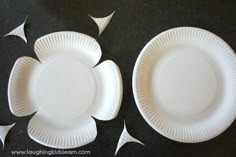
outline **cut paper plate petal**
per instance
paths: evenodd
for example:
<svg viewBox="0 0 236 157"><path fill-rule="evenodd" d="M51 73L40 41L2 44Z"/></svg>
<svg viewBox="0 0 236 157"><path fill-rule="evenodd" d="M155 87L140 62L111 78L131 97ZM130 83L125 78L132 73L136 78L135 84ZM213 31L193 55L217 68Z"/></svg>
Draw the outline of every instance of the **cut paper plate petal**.
<svg viewBox="0 0 236 157"><path fill-rule="evenodd" d="M9 36L17 36L21 38L22 39L27 43L27 40L25 35L24 28L27 18L28 17L26 17L23 23L19 26L4 36L4 37Z"/></svg>
<svg viewBox="0 0 236 157"><path fill-rule="evenodd" d="M102 55L102 54L100 46L97 41L93 38L87 35L81 33L68 31L65 31L61 32L57 32L46 35L36 40L34 47L35 52L37 56L42 63L46 62L49 58L64 54L69 55L77 59L81 62L87 66L91 68L95 66L99 61Z"/></svg>
<svg viewBox="0 0 236 157"><path fill-rule="evenodd" d="M92 109L91 107L91 115L96 118L100 120L110 120L116 117L120 108L123 92L123 86L120 71L118 67L114 62L110 60L106 60L99 65L92 69L93 74L94 74L97 86L97 90L99 91L96 96L94 100L94 105Z"/></svg>
<svg viewBox="0 0 236 157"><path fill-rule="evenodd" d="M144 145L143 143L129 134L127 130L125 122L124 123L124 128L122 133L119 139L115 154L116 155L122 146L124 146L126 143L131 142L137 143L143 145Z"/></svg>
<svg viewBox="0 0 236 157"><path fill-rule="evenodd" d="M34 47L40 62L30 57L22 57L16 61L10 76L8 89L9 93L9 104L11 111L14 115L21 116L27 115L36 112L34 116L30 121L28 127L28 134L32 139L41 144L49 147L63 149L69 149L79 147L87 144L93 141L97 135L97 131L96 124L92 116L105 120L113 119L117 114L119 110L123 91L121 75L119 69L115 63L111 61L104 61L101 65L95 66L98 62L101 56L101 50L99 45L95 39L82 33L72 32L56 32L42 37L37 40Z"/></svg>
<svg viewBox="0 0 236 157"><path fill-rule="evenodd" d="M101 34L105 29L109 23L113 16L115 12L114 10L114 12L107 16L102 18L96 18L90 15L89 15L97 25L99 30L99 37Z"/></svg>
<svg viewBox="0 0 236 157"><path fill-rule="evenodd" d="M6 126L0 126L0 138L3 144L3 148L4 148L5 142L6 137L11 128L16 124L14 122L14 124Z"/></svg>
<svg viewBox="0 0 236 157"><path fill-rule="evenodd" d="M56 117L51 117L47 115L42 115L46 113L40 112L38 112L30 121L28 127L28 133L31 139L35 140L39 143L48 147L60 149L67 149L76 148L85 145L94 141L97 135L97 130L95 120L90 117L81 117L76 120L71 120L70 122L65 120L63 120L64 116L60 118L60 123Z"/></svg>
<svg viewBox="0 0 236 157"><path fill-rule="evenodd" d="M24 88L32 85L33 75L34 70L41 64L36 60L30 57L20 57L15 63L12 69L9 80L8 89L8 96L9 106L12 113L16 116L20 117L30 115L36 112L36 106L29 97L30 97L31 93L30 88Z"/></svg>

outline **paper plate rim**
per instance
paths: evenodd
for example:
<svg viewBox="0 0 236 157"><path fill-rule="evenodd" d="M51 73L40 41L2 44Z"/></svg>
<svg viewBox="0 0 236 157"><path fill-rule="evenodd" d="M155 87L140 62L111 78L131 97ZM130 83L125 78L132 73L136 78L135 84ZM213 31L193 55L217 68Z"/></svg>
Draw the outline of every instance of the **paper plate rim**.
<svg viewBox="0 0 236 157"><path fill-rule="evenodd" d="M164 35L170 32L182 29L202 31L203 32L209 34L224 44L228 49L234 56L236 59L236 56L232 48L221 38L215 34L207 30L205 30L201 28L185 26L183 27L177 27L166 30L155 36L147 43L141 51L136 60L133 72L132 83L132 88L135 101L137 107L140 113L146 122L156 131L165 137L178 142L187 143L197 143L207 141L216 137L222 133L229 128L232 123L234 122L236 115L236 111L234 112L227 124L221 131L216 134L213 135L206 138L202 138L191 140L190 140L186 138L182 138L171 136L163 131L154 124L153 123L147 116L145 112L144 112L142 108L142 104L140 102L137 92L137 77L138 67L142 59L143 54L144 54L150 45L153 44L154 41Z"/></svg>

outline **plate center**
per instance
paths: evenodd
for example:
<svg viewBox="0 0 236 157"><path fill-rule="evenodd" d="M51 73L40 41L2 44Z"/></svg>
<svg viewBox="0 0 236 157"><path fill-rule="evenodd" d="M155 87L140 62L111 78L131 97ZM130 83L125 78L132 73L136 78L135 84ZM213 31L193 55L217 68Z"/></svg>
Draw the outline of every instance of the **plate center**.
<svg viewBox="0 0 236 157"><path fill-rule="evenodd" d="M46 113L52 117L65 120L69 120L84 114L90 107L95 96L96 88L95 81L93 76L90 70L83 64L74 58L67 56L60 56L53 60L49 60L47 64L43 63L37 78L36 85L36 101L42 111Z"/></svg>
<svg viewBox="0 0 236 157"><path fill-rule="evenodd" d="M217 78L215 72L213 68L208 62L205 57L198 55L203 53L193 48L178 48L176 49L170 50L160 63L156 66L154 70L154 74L152 79L153 87L153 92L158 103L166 112L178 118L193 118L204 112L206 112L208 107L210 107L213 102L217 92Z"/></svg>

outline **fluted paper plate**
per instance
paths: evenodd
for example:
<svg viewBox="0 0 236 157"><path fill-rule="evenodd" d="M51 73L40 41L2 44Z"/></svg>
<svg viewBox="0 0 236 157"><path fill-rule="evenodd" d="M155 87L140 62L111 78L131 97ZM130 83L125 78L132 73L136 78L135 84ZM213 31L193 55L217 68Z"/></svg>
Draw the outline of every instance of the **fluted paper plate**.
<svg viewBox="0 0 236 157"><path fill-rule="evenodd" d="M133 91L136 103L140 112L149 125L162 135L175 141L191 143L205 141L215 137L228 128L235 119L236 115L236 58L234 52L227 43L217 36L212 33L202 29L189 27L181 27L168 30L154 37L142 50L136 62L133 74Z"/></svg>
<svg viewBox="0 0 236 157"><path fill-rule="evenodd" d="M93 141L97 135L97 131L96 124L92 116L101 120L109 120L114 118L118 113L120 106L123 92L121 75L118 66L113 62L109 60L105 61L98 65L102 53L99 45L95 39L82 33L72 32L56 32L40 38L35 42L34 49L39 61L30 57L22 57L17 60L10 75L8 91L9 105L12 113L17 116L24 116L36 113L29 123L28 128L28 134L34 140L39 143L49 147L66 149L80 147Z"/></svg>

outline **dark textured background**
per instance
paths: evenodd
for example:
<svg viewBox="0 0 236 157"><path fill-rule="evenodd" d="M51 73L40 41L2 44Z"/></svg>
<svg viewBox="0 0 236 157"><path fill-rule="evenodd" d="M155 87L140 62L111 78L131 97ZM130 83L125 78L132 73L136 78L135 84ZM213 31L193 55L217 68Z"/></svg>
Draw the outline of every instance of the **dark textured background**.
<svg viewBox="0 0 236 157"><path fill-rule="evenodd" d="M97 121L98 135L95 141L90 144L74 150L90 150L93 157L112 157L114 153L121 132L123 128L123 121L126 120L129 132L147 145L144 147L138 144L130 143L124 146L119 152L117 156L143 157L147 156L152 157L236 157L236 122L233 123L229 129L219 136L207 142L192 144L185 144L172 141L162 136L153 130L144 120L140 114L135 104L132 92L132 71L137 57L144 45L153 37L163 31L178 26L191 26L198 27L209 30L223 38L236 51L236 0L229 1L211 0L103 0L94 1L90 0L6 0L0 0L0 36L2 36L23 22L27 15L28 19L26 26L26 35L29 43L26 45L23 40L15 37L0 37L0 124L4 125L16 122L16 126L9 132L4 150L0 149L0 156L11 156L10 150L37 150L41 149L48 150L52 149L43 146L30 139L27 134L27 124L32 116L18 118L13 116L9 110L7 98L7 85L10 72L15 60L22 56L28 56L35 57L33 49L33 45L36 39L51 32L68 30L81 32L97 38L98 31L96 25L87 15L88 13L95 16L106 16L116 9L116 13L107 28L98 39L103 51L103 55L101 61L109 59L113 60L120 67L124 83L124 93L123 102L118 117L111 121Z"/></svg>

